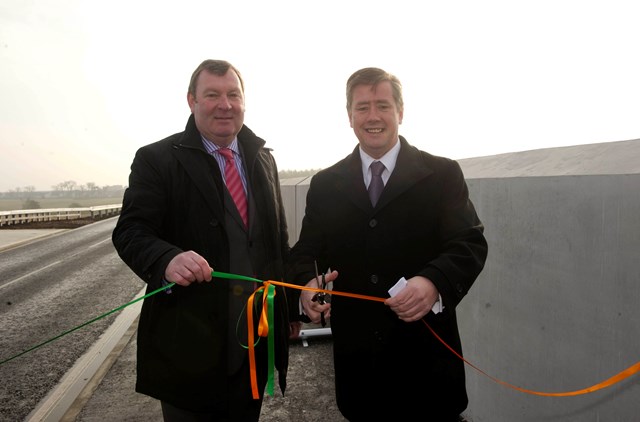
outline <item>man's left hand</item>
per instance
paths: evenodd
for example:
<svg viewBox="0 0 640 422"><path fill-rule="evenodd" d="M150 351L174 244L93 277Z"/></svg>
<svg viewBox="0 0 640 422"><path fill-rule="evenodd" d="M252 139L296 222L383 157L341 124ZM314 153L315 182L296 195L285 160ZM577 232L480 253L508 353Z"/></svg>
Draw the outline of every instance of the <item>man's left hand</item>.
<svg viewBox="0 0 640 422"><path fill-rule="evenodd" d="M405 288L400 291L396 296L385 300L385 305L389 306L403 321L410 322L416 321L420 319L430 311L435 303L439 300L439 293L433 282L425 277L417 276L409 279Z"/></svg>

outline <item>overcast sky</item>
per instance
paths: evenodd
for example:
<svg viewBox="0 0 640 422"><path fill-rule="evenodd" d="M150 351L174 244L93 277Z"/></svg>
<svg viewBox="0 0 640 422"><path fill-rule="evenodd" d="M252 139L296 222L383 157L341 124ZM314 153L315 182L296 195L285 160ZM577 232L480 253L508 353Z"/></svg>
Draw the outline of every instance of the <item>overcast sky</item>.
<svg viewBox="0 0 640 422"><path fill-rule="evenodd" d="M404 86L405 112L400 132L410 143L426 151L456 159L558 146L640 139L640 28L637 1L490 0L406 1L351 0L314 2L296 1L183 1L0 0L0 192L31 186L42 191L69 179L79 184L126 185L131 162L137 148L183 130L189 114L186 92L191 71L205 58L227 59L239 68L245 80L247 110L244 122L268 142L281 170L323 168L346 156L357 143L345 111L345 81L355 70L373 65L397 74Z"/></svg>

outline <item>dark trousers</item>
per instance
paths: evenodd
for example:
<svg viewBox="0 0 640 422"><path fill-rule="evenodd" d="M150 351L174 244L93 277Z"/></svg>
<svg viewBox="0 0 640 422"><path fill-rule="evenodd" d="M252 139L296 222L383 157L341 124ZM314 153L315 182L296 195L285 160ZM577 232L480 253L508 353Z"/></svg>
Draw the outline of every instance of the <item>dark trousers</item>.
<svg viewBox="0 0 640 422"><path fill-rule="evenodd" d="M237 373L228 377L229 393L228 399L224 406L209 412L196 412L189 410L176 407L166 402L161 401L162 410L164 422L256 422L259 420L262 403L262 398L256 400L252 398L249 371L248 358Z"/></svg>

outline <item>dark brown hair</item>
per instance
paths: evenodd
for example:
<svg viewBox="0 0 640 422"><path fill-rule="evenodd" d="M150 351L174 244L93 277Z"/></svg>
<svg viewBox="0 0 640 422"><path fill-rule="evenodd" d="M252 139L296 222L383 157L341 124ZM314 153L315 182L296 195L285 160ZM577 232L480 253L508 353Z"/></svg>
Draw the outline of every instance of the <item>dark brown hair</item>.
<svg viewBox="0 0 640 422"><path fill-rule="evenodd" d="M188 90L188 93L195 97L198 77L203 70L218 76L224 76L230 69L235 72L239 79L242 91L244 94L244 83L241 75L238 69L236 68L230 63L224 60L217 60L207 59L200 64L194 71L191 77Z"/></svg>
<svg viewBox="0 0 640 422"><path fill-rule="evenodd" d="M379 68L369 67L357 71L351 75L347 82L346 89L347 104L346 105L348 111L351 111L353 92L356 86L361 85L371 85L375 88L380 82L388 81L391 83L392 91L394 100L399 111L403 111L403 107L402 86L400 80L394 75Z"/></svg>

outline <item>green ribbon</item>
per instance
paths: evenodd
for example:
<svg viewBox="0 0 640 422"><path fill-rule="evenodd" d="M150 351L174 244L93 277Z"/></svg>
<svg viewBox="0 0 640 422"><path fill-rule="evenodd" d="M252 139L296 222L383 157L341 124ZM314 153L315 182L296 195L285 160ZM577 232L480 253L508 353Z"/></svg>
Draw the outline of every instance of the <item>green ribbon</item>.
<svg viewBox="0 0 640 422"><path fill-rule="evenodd" d="M103 318L111 314L127 307L139 301L172 287L176 283L169 283L169 284L153 291L141 297L123 305L90 320L76 327L66 331L58 335L32 347L6 359L0 361L0 366L27 353L37 349L60 338L77 330Z"/></svg>
<svg viewBox="0 0 640 422"><path fill-rule="evenodd" d="M235 274L214 271L211 273L212 277L231 279L243 280L248 281L260 283L263 283L263 281L258 279L246 276Z"/></svg>
<svg viewBox="0 0 640 422"><path fill-rule="evenodd" d="M274 377L275 355L275 339L274 308L275 285L269 284L267 289L268 317L268 323L269 327L268 334L268 369L267 392L270 396L274 397Z"/></svg>
<svg viewBox="0 0 640 422"><path fill-rule="evenodd" d="M273 397L274 395L274 388L275 347L275 340L274 307L275 285L269 283L265 289L267 301L267 314L268 332L267 336L268 344L268 374L266 390L269 395ZM219 278L234 279L260 283L264 281L254 278L235 274L213 271L211 276ZM247 310L248 312L253 310Z"/></svg>
<svg viewBox="0 0 640 422"><path fill-rule="evenodd" d="M274 332L275 328L274 319L274 305L275 287L273 284L269 284L266 289L268 310L267 314L268 330L268 370L267 393L273 396L274 384L275 348ZM63 332L58 335L6 359L0 361L0 366L63 337L64 336L110 315L131 305L172 287L176 284L172 282L123 305L113 309L86 322L72 329ZM264 281L254 278L235 274L213 271L211 275L218 278L233 279L262 283Z"/></svg>

